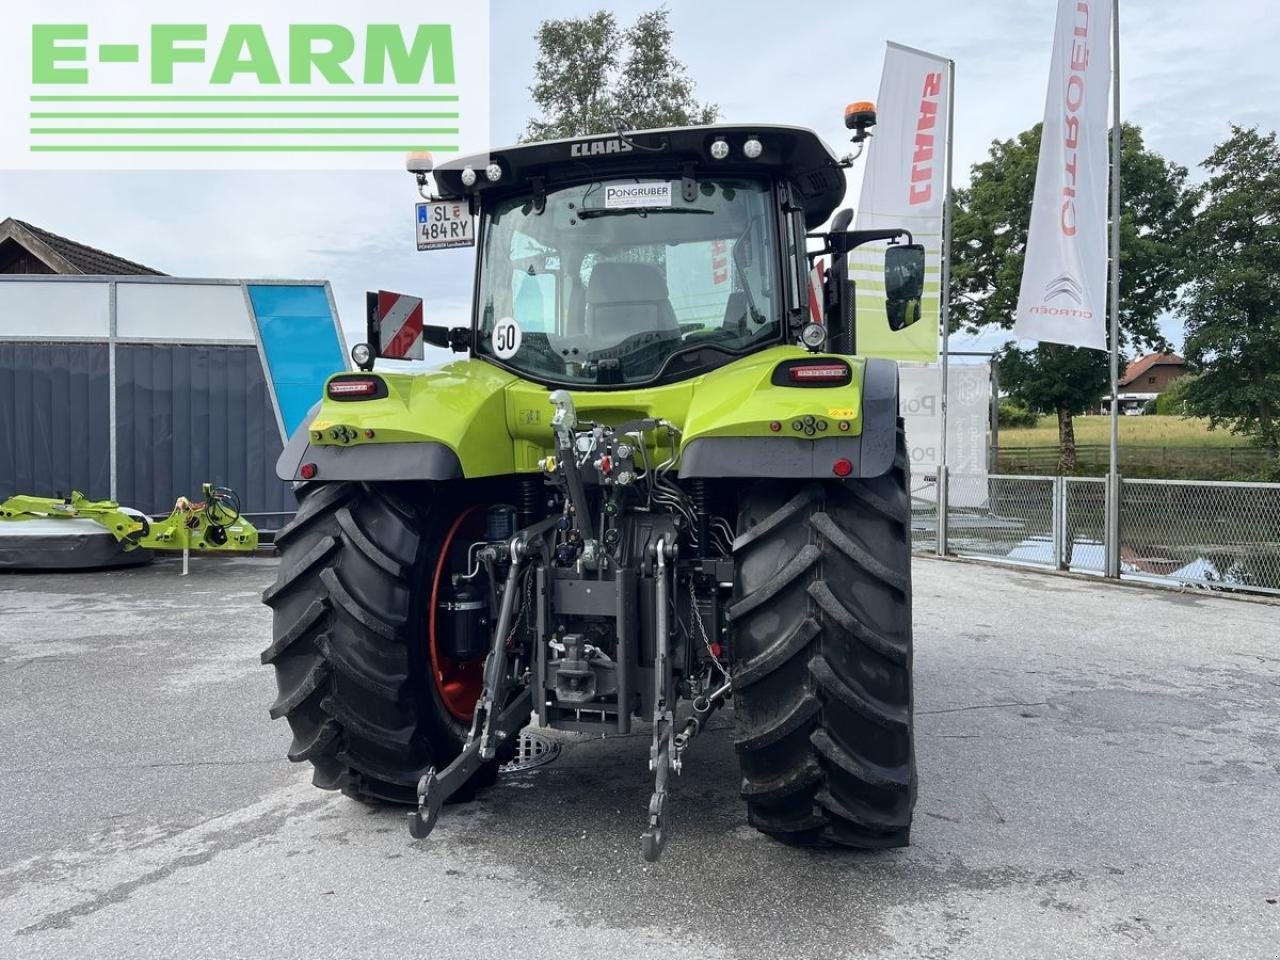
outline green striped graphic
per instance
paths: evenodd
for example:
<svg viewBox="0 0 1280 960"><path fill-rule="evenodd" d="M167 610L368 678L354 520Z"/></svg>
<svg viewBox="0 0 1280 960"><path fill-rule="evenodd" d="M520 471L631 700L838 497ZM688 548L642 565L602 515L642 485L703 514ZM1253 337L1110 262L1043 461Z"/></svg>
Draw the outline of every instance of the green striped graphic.
<svg viewBox="0 0 1280 960"><path fill-rule="evenodd" d="M271 136L326 138L430 138L458 136L460 126L418 126L411 124L367 126L353 122L318 126L326 121L459 121L460 113L447 107L460 101L459 95L393 94L40 94L31 96L31 121L54 121L51 125L30 126L32 138L49 138L30 144L31 153L396 153L425 150L441 153L459 153L458 144L342 142L265 144L252 142L253 138ZM114 136L150 140L158 138L215 137L234 142L200 144L176 142L92 143L92 138ZM307 126L280 124L272 126L213 126L200 123L218 120L311 121ZM137 50L126 45L102 45L99 52L105 62L127 62ZM157 104L190 105L192 109L146 110L128 107ZM195 121L187 126L144 125L165 120ZM103 125L108 120L133 120L141 123L125 126ZM94 125L74 126L65 121L100 121ZM61 108L39 109L39 105L84 105ZM357 109L365 105L388 107L382 111ZM298 108L311 104L323 106L314 112ZM78 142L56 142L63 137L78 137ZM430 110L433 105L445 105L444 111Z"/></svg>
<svg viewBox="0 0 1280 960"><path fill-rule="evenodd" d="M460 98L455 95L32 95L31 102L267 102L457 102Z"/></svg>
<svg viewBox="0 0 1280 960"><path fill-rule="evenodd" d="M249 153L294 152L372 153L376 152L399 153L411 151L456 152L460 149L455 145L427 145L421 144L375 145L360 144L346 145L296 145L228 144L200 145L188 144L35 144L30 147L32 152L58 153L95 152L134 153L148 152L171 153L194 152L245 152Z"/></svg>
<svg viewBox="0 0 1280 960"><path fill-rule="evenodd" d="M350 135L378 134L383 135L443 135L458 134L458 128L409 129L401 128L322 128L285 127L279 128L257 127L236 128L228 127L187 128L183 127L151 127L131 128L115 127L83 128L72 127L68 128L31 128L29 133L41 135L74 135L78 134L101 135L119 134L124 135L207 135L230 134L265 135L315 135L319 134Z"/></svg>
<svg viewBox="0 0 1280 960"><path fill-rule="evenodd" d="M155 111L133 112L49 112L37 111L30 114L30 119L137 119L141 120L154 119L375 119L458 119L459 114L455 112L280 112L244 111L230 112L163 112Z"/></svg>

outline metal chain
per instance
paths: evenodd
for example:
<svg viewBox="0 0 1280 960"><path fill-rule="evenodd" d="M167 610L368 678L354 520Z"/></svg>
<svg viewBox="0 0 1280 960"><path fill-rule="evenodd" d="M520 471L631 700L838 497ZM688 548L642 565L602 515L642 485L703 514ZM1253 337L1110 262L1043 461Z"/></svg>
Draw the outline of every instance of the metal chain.
<svg viewBox="0 0 1280 960"><path fill-rule="evenodd" d="M713 652L711 648L711 643L705 631L705 625L697 606L695 593L691 587L689 592L691 615L697 628L698 632L710 658L726 681L730 682L730 675Z"/></svg>

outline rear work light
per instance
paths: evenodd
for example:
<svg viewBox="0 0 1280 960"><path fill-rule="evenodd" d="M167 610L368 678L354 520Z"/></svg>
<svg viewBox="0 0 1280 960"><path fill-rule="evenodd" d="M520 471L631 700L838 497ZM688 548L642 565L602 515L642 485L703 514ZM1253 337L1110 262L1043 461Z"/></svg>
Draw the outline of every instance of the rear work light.
<svg viewBox="0 0 1280 960"><path fill-rule="evenodd" d="M329 382L327 389L328 397L336 399L345 399L369 397L373 397L378 394L380 381L373 378L349 378Z"/></svg>
<svg viewBox="0 0 1280 960"><path fill-rule="evenodd" d="M815 384L822 383L847 383L851 375L849 366L841 362L798 364L789 367L788 376L793 383Z"/></svg>

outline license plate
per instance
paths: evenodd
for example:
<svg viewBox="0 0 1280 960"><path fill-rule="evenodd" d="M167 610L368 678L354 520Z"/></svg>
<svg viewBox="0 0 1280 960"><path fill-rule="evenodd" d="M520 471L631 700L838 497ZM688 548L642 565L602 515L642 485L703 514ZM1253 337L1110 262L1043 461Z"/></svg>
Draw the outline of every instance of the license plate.
<svg viewBox="0 0 1280 960"><path fill-rule="evenodd" d="M475 246L474 222L466 202L456 201L434 201L417 205L417 247L418 251Z"/></svg>

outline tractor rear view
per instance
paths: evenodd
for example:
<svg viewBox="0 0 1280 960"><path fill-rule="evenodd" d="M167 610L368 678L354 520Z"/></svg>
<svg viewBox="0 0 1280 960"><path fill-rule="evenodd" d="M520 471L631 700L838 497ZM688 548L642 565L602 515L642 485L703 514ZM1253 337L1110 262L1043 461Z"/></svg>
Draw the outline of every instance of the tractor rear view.
<svg viewBox="0 0 1280 960"><path fill-rule="evenodd" d="M847 253L862 242L887 241L885 282L891 323L902 326L919 318L924 254L906 230L847 231L847 213L818 235L845 195L847 165L807 129L722 125L528 144L431 169L427 157L410 159L426 202L419 207L419 246L479 246L471 326L448 329L415 326L410 312L372 315L369 342L352 351L361 370L337 375L280 460L280 476L297 482L298 516L278 534L279 580L263 597L274 610L274 638L261 659L275 668L280 693L270 712L293 729L289 759L314 765L316 784L362 799L410 804L413 835L429 834L445 801L464 799L491 783L526 725L617 736L649 723L652 802L636 817L645 859L657 860L670 833L673 777L698 755L689 749L715 712L731 704L747 817L755 827L785 842L879 849L907 843L914 801L909 495L895 364L857 356ZM374 371L376 356L404 356L417 337L466 356L424 375ZM860 143L875 115L863 104L846 116ZM810 270L817 257L831 258L827 272Z"/></svg>

